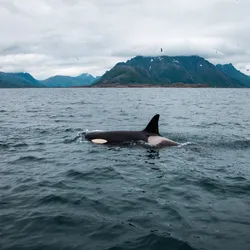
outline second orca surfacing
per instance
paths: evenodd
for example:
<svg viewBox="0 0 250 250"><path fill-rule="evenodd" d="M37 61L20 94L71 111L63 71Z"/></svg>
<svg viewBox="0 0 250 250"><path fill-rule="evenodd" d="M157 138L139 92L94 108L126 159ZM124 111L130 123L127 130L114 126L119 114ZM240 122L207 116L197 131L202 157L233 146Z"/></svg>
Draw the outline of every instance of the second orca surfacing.
<svg viewBox="0 0 250 250"><path fill-rule="evenodd" d="M161 136L159 132L158 124L160 115L156 114L150 121L146 127L146 128L140 131L100 131L90 132L85 134L85 138L95 144L116 144L134 142L139 141L143 141L150 144L150 145L159 147L170 146L178 146L179 144L167 138Z"/></svg>

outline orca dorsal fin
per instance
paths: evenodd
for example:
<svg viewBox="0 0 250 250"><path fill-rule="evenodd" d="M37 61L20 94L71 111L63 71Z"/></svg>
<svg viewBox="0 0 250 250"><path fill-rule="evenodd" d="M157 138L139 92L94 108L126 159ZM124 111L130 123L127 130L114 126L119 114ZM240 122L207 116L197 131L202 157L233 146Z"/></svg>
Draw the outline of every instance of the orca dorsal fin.
<svg viewBox="0 0 250 250"><path fill-rule="evenodd" d="M150 121L146 127L143 131L150 133L156 134L159 135L159 132L158 123L160 115L158 114L156 114Z"/></svg>

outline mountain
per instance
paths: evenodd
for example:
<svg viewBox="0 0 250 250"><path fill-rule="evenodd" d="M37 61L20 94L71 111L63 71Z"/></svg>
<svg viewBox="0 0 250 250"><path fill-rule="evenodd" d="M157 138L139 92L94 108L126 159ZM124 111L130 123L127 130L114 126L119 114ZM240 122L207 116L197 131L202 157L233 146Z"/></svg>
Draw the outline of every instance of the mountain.
<svg viewBox="0 0 250 250"><path fill-rule="evenodd" d="M110 70L100 77L95 77L89 74L85 73L75 77L65 76L59 75L40 81L37 80L27 73L8 73L0 72L0 88L22 88L27 87L31 88L46 87L77 87L92 86L96 87L131 86L137 87L158 86L189 87L250 87L250 76L245 75L234 67L232 64L223 65L219 64L215 66L203 58L198 56L174 56L176 57L165 56L151 57L137 56L125 62L119 62Z"/></svg>
<svg viewBox="0 0 250 250"><path fill-rule="evenodd" d="M169 85L177 83L188 84L202 84L209 87L246 87L243 83L236 79L233 79L220 70L214 65L203 58L198 56L177 56L173 57L167 56L151 57L137 56L125 62L117 63L113 68L105 73L97 82L93 84L94 86L123 85L134 85L141 84L148 85L146 84L155 85Z"/></svg>
<svg viewBox="0 0 250 250"><path fill-rule="evenodd" d="M8 73L0 72L0 88L23 88L28 87L30 88L45 87L44 85L37 80L33 78L30 74L21 72L19 73Z"/></svg>
<svg viewBox="0 0 250 250"><path fill-rule="evenodd" d="M41 81L41 83L48 87L73 87L86 86L90 85L95 82L98 78L98 77L96 78L89 74L85 73L75 77L65 76L59 75L52 77L49 78L45 80Z"/></svg>
<svg viewBox="0 0 250 250"><path fill-rule="evenodd" d="M230 77L239 81L243 84L248 85L246 86L250 87L250 77L244 74L240 71L238 70L230 63L231 64L220 65L222 64L217 64L216 67Z"/></svg>
<svg viewBox="0 0 250 250"><path fill-rule="evenodd" d="M73 87L86 86L90 85L99 79L101 77L93 77L92 75L85 73L80 75L76 77L64 76L57 76L51 77L45 80L40 81L33 78L30 74L21 72L19 73L8 73L0 72L0 88L24 88L51 87Z"/></svg>

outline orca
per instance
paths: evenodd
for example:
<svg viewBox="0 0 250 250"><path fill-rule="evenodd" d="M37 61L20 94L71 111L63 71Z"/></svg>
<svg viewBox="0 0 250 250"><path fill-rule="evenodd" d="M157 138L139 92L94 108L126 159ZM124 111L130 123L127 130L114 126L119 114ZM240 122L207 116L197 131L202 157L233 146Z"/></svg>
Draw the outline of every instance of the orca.
<svg viewBox="0 0 250 250"><path fill-rule="evenodd" d="M160 115L156 114L150 121L146 127L143 130L139 131L99 131L89 132L85 134L85 138L95 144L116 144L134 142L142 141L148 143L153 146L176 146L180 145L176 142L166 138L160 135L158 125Z"/></svg>

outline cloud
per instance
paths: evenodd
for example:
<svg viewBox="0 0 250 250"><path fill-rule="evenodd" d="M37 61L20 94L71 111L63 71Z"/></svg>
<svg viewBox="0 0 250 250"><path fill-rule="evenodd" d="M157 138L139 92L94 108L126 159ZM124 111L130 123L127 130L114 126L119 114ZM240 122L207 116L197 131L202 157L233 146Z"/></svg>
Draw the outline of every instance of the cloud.
<svg viewBox="0 0 250 250"><path fill-rule="evenodd" d="M250 1L238 0L155 0L71 0L26 0L18 1L0 0L0 71L22 71L29 72L40 80L55 74L76 75L86 72L96 75L100 75L114 66L117 62L126 60L137 55L150 55L154 56L160 54L160 48L163 48L163 54L172 56L197 54L204 57L213 63L232 63L243 72L250 73L246 70L250 67L250 51L249 47L250 41L250 17L249 13Z"/></svg>

